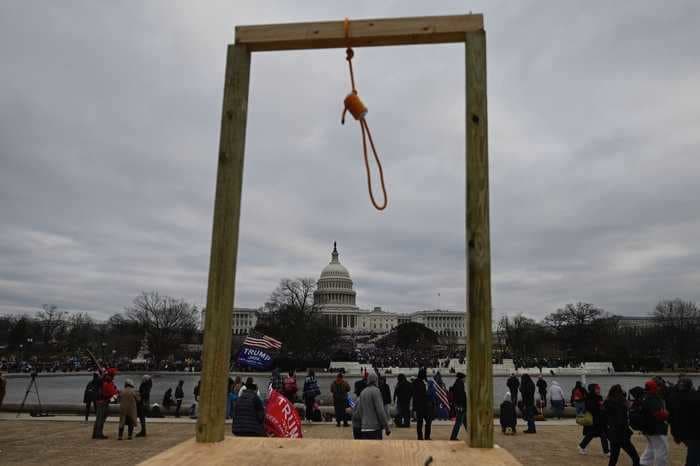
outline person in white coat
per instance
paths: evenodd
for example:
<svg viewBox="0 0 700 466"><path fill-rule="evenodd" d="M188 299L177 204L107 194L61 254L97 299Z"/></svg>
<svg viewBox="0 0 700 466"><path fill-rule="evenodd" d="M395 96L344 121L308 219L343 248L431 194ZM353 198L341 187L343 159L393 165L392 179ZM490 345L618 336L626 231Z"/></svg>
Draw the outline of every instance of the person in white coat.
<svg viewBox="0 0 700 466"><path fill-rule="evenodd" d="M552 409L553 413L553 417L557 417L559 420L562 417L565 405L565 400L564 393L561 387L556 380L550 384L549 393L550 405Z"/></svg>

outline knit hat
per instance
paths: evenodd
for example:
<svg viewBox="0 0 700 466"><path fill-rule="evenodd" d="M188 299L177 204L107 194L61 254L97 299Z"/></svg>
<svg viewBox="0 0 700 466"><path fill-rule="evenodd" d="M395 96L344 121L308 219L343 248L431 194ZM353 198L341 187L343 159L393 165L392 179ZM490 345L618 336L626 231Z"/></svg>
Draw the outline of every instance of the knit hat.
<svg viewBox="0 0 700 466"><path fill-rule="evenodd" d="M650 380L645 383L645 390L650 393L655 394L657 393L658 387L656 381L652 380Z"/></svg>
<svg viewBox="0 0 700 466"><path fill-rule="evenodd" d="M124 383L125 385L125 387L134 387L134 381L133 383L132 379L127 378Z"/></svg>

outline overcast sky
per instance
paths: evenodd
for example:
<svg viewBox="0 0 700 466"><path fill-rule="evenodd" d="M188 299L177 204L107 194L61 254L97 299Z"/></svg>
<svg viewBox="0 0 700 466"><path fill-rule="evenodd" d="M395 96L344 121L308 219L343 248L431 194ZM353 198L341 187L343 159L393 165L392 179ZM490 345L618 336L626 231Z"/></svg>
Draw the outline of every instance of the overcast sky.
<svg viewBox="0 0 700 466"><path fill-rule="evenodd" d="M700 51L700 2L445 2L405 1L47 2L10 0L0 3L0 313L34 313L46 302L66 310L88 312L100 320L124 309L141 290L156 290L203 306L205 302L226 45L234 40L234 25L394 16L484 13L487 33L489 134L494 316L522 312L538 319L569 302L586 301L623 316L649 313L660 298L700 299ZM253 55L235 305L260 307L282 277L317 277L329 260L333 241L338 241L341 262L351 271L360 307L380 306L400 313L435 307L465 310L464 45L356 49L357 87L370 110L368 118L383 162L389 196L389 209L378 214L368 200L358 127L354 121L340 126L341 103L349 87L344 49Z"/></svg>

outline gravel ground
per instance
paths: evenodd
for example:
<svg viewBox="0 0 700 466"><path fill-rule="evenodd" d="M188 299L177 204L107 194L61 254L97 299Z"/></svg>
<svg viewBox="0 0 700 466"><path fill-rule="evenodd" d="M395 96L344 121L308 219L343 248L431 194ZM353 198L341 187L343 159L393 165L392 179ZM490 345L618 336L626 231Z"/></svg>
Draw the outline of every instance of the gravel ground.
<svg viewBox="0 0 700 466"><path fill-rule="evenodd" d="M162 422L149 425L149 437L130 440L116 441L117 424L109 421L104 432L111 438L100 441L91 440L92 424L79 421L65 422L55 420L11 419L6 415L0 419L0 465L49 465L62 464L100 466L117 465L121 466L135 464L192 436L194 432L194 424L188 422L168 423ZM580 428L574 425L548 425L538 425L538 433L534 435L519 434L515 436L503 436L497 428L495 436L496 443L510 451L523 465L607 465L607 458L603 456L599 441L594 440L588 448L588 455L582 456L578 454L576 447L580 437ZM352 438L351 428L338 428L333 424L304 425L304 436L318 438ZM452 427L444 422L433 426L433 440L448 440ZM685 447L675 445L671 440L671 465L684 465ZM391 439L415 439L415 430L411 429L394 429ZM633 440L641 455L646 441L642 436L634 435ZM628 457L623 453L618 465L631 465ZM459 438L464 439L464 431ZM329 455L329 465L333 462Z"/></svg>

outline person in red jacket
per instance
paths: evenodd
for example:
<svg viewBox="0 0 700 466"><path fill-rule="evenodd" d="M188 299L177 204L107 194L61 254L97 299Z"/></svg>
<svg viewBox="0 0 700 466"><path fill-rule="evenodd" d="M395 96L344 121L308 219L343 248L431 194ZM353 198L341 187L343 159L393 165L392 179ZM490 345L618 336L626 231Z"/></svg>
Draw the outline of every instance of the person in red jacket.
<svg viewBox="0 0 700 466"><path fill-rule="evenodd" d="M108 416L108 409L110 401L118 395L119 391L113 381L117 371L113 368L109 368L102 374L102 383L95 402L96 408L96 419L93 428L92 439L107 439L108 437L104 435L103 430L105 422Z"/></svg>
<svg viewBox="0 0 700 466"><path fill-rule="evenodd" d="M648 445L641 457L639 462L643 465L668 466L668 426L667 422L669 414L665 407L664 401L659 394L659 386L655 380L650 380L645 383L645 396L642 410L646 418L645 423L645 427L642 431L648 441Z"/></svg>

